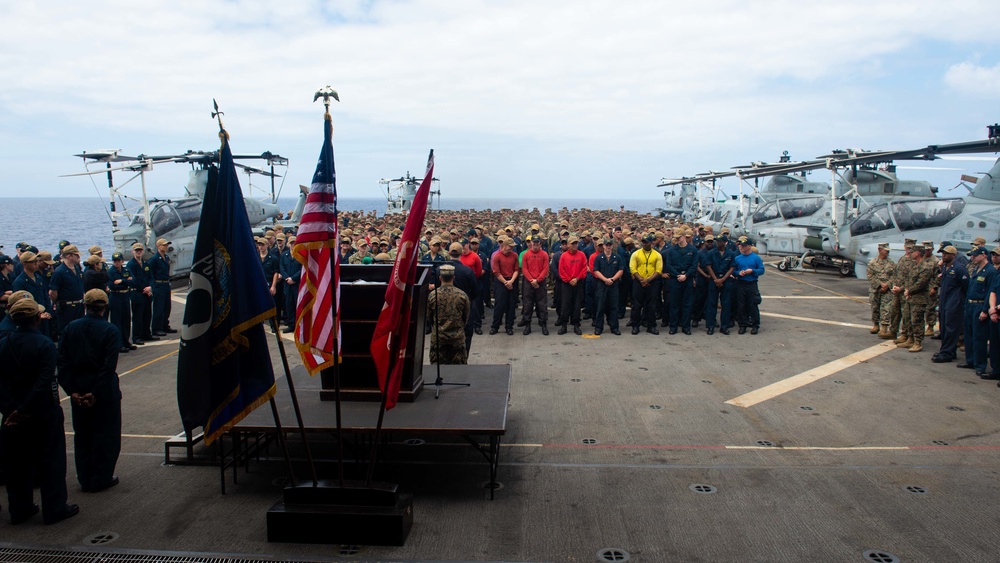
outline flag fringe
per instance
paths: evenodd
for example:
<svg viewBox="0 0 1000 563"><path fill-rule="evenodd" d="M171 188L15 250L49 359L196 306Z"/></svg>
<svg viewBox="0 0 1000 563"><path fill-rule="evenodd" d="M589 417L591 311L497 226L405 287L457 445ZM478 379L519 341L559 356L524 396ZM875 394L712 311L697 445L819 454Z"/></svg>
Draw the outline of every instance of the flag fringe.
<svg viewBox="0 0 1000 563"><path fill-rule="evenodd" d="M209 433L213 420L240 394L240 387L238 386L222 405L213 412L206 423L205 428L205 435L204 439L206 446L211 444L219 437L233 428L254 410L263 404L271 400L276 395L276 382L268 390L240 412L219 428Z"/></svg>

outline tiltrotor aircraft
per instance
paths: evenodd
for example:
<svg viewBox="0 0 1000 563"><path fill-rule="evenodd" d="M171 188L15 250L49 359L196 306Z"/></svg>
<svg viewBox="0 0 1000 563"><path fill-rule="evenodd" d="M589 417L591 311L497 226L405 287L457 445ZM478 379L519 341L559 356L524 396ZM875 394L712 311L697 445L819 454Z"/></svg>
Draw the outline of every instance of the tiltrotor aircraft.
<svg viewBox="0 0 1000 563"><path fill-rule="evenodd" d="M68 176L107 174L109 195L109 216L111 220L115 250L129 256L131 245L141 241L147 248L158 239L163 238L171 242L172 277L184 277L190 272L204 193L212 170L216 169L219 158L218 152L189 151L179 155L145 156L125 156L118 150L83 151L77 156L83 159L89 171ZM270 169L257 168L239 163L235 165L248 175L244 200L250 224L263 229L264 223L287 218L278 206L275 179L282 176L275 172L275 167L287 167L288 160L269 151L256 155L233 155L235 161L260 160ZM155 166L168 163L190 164L191 168L184 196L163 200L146 197L146 176ZM263 196L253 194L254 190L268 192L261 188L255 188L251 180L254 175L270 177L270 193ZM305 203L307 190L301 190L295 209L289 218L292 224L297 224ZM141 179L138 193L124 189L136 178ZM132 174L125 182L115 182L119 174ZM89 170L91 164L105 164L98 170Z"/></svg>

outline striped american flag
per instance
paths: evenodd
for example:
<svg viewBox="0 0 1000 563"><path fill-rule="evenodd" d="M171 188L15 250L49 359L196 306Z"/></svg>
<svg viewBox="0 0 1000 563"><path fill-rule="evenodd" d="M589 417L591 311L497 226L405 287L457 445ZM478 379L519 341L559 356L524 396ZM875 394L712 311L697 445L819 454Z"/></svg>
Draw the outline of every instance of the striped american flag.
<svg viewBox="0 0 1000 563"><path fill-rule="evenodd" d="M324 141L295 241L293 255L303 266L296 309L295 342L308 372L312 375L334 364L334 353L340 354L340 327L339 304L340 300L336 178L332 142L332 118L327 112L324 121Z"/></svg>

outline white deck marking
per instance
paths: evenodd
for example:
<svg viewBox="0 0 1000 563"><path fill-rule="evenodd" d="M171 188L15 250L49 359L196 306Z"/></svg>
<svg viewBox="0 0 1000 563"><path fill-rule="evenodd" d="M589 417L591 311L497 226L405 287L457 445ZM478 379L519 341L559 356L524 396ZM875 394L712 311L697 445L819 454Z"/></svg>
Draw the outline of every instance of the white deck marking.
<svg viewBox="0 0 1000 563"><path fill-rule="evenodd" d="M770 317L801 321L815 323L826 324L845 327L862 328L870 328L870 326L829 320L795 316L775 313L770 313L761 311L759 315Z"/></svg>
<svg viewBox="0 0 1000 563"><path fill-rule="evenodd" d="M815 296L793 295L779 295L781 296L764 295L763 299L801 299L824 300L852 300L852 298L848 296Z"/></svg>
<svg viewBox="0 0 1000 563"><path fill-rule="evenodd" d="M822 365L727 401L724 403L746 408L750 407L788 392L797 389L815 381L878 356L896 348L892 342L884 342Z"/></svg>

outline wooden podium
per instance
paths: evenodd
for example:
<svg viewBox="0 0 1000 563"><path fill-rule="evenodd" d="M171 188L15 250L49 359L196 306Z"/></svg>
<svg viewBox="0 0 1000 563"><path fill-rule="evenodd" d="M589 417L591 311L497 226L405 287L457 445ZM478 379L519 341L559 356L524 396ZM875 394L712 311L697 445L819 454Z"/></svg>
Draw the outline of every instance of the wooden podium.
<svg viewBox="0 0 1000 563"><path fill-rule="evenodd" d="M340 371L342 400L369 401L381 401L381 393L375 373L375 365L370 352L372 336L385 300L386 289L392 273L393 265L358 265L340 264L341 358ZM410 290L412 307L407 346L404 357L399 402L413 402L423 387L422 369L423 365L425 312L432 266L418 263L415 283ZM322 400L335 400L333 377L324 370L321 375L322 388L320 395Z"/></svg>

